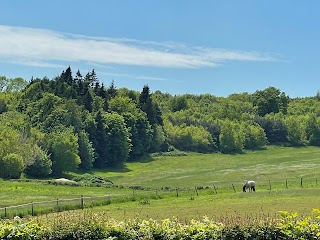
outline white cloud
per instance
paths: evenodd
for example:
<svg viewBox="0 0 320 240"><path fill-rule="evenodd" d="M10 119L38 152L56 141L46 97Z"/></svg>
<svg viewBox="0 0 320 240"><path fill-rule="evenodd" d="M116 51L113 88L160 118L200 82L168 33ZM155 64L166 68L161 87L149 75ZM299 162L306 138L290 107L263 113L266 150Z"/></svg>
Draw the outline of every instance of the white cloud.
<svg viewBox="0 0 320 240"><path fill-rule="evenodd" d="M162 81L166 81L170 79L159 77L149 76L139 75L135 75L122 73L108 72L99 72L99 75L111 76L118 77L123 77L140 80L145 80Z"/></svg>
<svg viewBox="0 0 320 240"><path fill-rule="evenodd" d="M90 62L103 65L113 64L173 68L188 68L217 67L221 62L232 61L273 61L277 60L272 54L255 52L237 51L222 49L213 49L194 46L188 46L176 43L163 43L140 41L133 39L118 39L94 37L62 33L49 30L8 26L0 25L0 59L3 61L13 62L25 65L42 66L60 66L59 61L68 62Z"/></svg>

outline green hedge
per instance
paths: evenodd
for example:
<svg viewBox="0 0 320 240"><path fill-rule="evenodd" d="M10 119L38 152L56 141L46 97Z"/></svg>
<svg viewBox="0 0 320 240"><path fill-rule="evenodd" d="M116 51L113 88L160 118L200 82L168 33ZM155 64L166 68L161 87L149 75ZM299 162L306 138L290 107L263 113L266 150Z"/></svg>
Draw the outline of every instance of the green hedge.
<svg viewBox="0 0 320 240"><path fill-rule="evenodd" d="M302 218L298 218L296 213L290 214L286 212L281 212L279 219L259 220L249 223L238 220L231 224L218 223L206 217L201 220L193 220L188 223L182 223L175 219L167 219L162 221L133 219L135 220L118 221L110 218L102 214L95 214L86 212L79 214L67 213L50 215L50 217L40 217L27 220L18 218L11 220L4 220L0 222L0 235L1 239L102 239L166 239L170 240L177 239L200 239L275 239L320 239L320 217L319 210L315 210L312 216Z"/></svg>

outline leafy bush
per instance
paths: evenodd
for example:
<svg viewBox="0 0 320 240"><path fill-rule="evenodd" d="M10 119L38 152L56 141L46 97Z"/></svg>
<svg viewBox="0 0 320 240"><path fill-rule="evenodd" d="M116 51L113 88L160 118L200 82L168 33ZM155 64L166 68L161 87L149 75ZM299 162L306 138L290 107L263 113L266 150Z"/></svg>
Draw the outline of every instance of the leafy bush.
<svg viewBox="0 0 320 240"><path fill-rule="evenodd" d="M27 166L25 170L25 172L28 176L37 177L45 177L52 173L52 163L47 153L40 148L35 148L34 156L33 157L32 162L30 162Z"/></svg>
<svg viewBox="0 0 320 240"><path fill-rule="evenodd" d="M24 163L22 158L20 155L13 153L11 153L7 155L2 159L0 159L1 170L0 171L0 177L7 178L20 178L22 171L23 173L24 167Z"/></svg>
<svg viewBox="0 0 320 240"><path fill-rule="evenodd" d="M113 182L107 179L103 179L105 178L95 175L86 173L80 176L74 178L73 180L80 183L84 185L91 186L107 186L111 184L112 186Z"/></svg>

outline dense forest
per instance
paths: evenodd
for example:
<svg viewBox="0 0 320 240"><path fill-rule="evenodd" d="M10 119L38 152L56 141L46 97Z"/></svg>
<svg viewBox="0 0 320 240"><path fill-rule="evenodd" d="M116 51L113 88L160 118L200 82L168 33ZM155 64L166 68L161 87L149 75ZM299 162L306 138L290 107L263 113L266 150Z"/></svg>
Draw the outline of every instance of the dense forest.
<svg viewBox="0 0 320 240"><path fill-rule="evenodd" d="M46 77L41 78L33 78L29 81L19 78L11 79L0 75L0 166L0 178L18 178L23 174L30 177L61 176L64 172L80 170L84 172L89 171L93 168L104 168L121 167L127 161L135 161L148 153L173 153L178 150L206 153L218 152L225 153L240 153L246 150L260 149L269 144L279 144L287 146L320 146L320 94L310 97L292 99L279 89L271 87L251 93L238 93L223 98L208 94L198 95L189 94L175 95L158 91L152 92L146 84L140 92L123 88L117 88L113 81L107 86L100 82L94 69L83 77L79 70L73 75L70 67L51 80Z"/></svg>

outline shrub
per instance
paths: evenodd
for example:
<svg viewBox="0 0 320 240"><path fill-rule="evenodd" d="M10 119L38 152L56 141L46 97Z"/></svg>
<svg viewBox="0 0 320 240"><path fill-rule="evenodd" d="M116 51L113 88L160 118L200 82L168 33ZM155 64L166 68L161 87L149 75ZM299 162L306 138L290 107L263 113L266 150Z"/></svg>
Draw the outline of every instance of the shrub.
<svg viewBox="0 0 320 240"><path fill-rule="evenodd" d="M13 153L11 153L7 155L2 159L0 159L0 167L1 165L0 172L0 177L5 178L20 178L22 171L23 173L24 167L24 163L22 158L20 155Z"/></svg>
<svg viewBox="0 0 320 240"><path fill-rule="evenodd" d="M249 222L244 220L235 219L235 222L223 223L218 223L206 217L201 220L192 220L188 223L182 223L175 219L166 219L162 221L133 219L124 221L118 221L110 218L102 213L98 214L94 214L89 212L83 212L79 214L69 213L55 214L51 216L34 218L31 220L23 220L19 218L12 220L5 220L0 222L0 239L124 239L193 239L261 239L319 239L320 235L320 229L319 210L315 210L316 216L298 219L296 213L290 214L282 211L280 219L262 219Z"/></svg>

